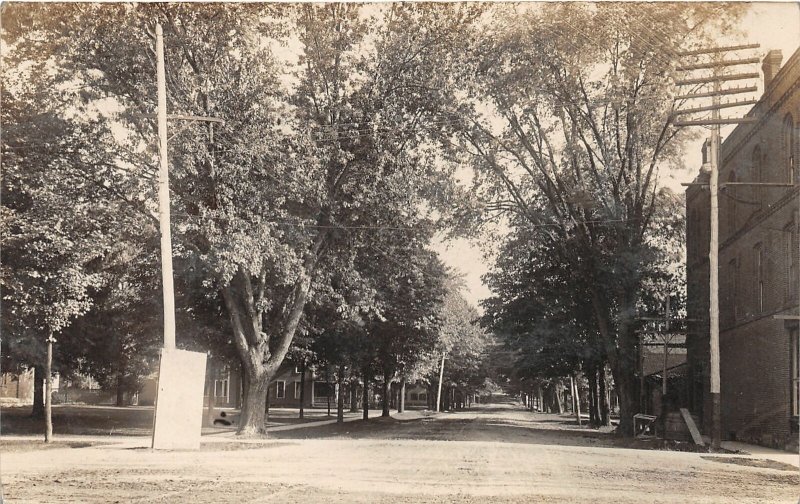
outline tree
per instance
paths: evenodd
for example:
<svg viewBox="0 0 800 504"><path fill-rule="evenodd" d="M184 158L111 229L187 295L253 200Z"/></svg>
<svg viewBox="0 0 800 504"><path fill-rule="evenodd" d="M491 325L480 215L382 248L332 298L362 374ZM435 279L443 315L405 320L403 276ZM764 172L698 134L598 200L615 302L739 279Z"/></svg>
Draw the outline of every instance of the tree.
<svg viewBox="0 0 800 504"><path fill-rule="evenodd" d="M489 13L497 22L480 24L463 37L465 46L454 58L451 67L458 90L442 105L448 114L464 118L447 126L440 137L444 145L475 168L474 186L484 201L484 218L508 217L513 226L523 222L551 243L571 248L558 256L575 258L569 266L587 280L587 296L582 302L590 309L613 373L621 408L620 432L631 434L636 395L636 353L635 316L646 275L646 266L660 253L651 238L669 197L659 190L659 170L677 162L683 133L670 124L673 108L671 75L677 50L708 39L714 28L729 26L739 11L716 5L621 4L581 5L554 4L549 6L501 7Z"/></svg>
<svg viewBox="0 0 800 504"><path fill-rule="evenodd" d="M444 282L445 293L437 315L439 320L434 345L418 356L413 365L404 371L408 380L423 379L430 385L429 394L433 401L437 394L442 356L447 355L442 384L447 383L446 391L455 386L463 394L473 394L483 387L490 372L486 366L487 362L486 357L493 344L493 338L480 327L480 318L477 310L466 301L461 293L463 281L451 272Z"/></svg>
<svg viewBox="0 0 800 504"><path fill-rule="evenodd" d="M493 270L485 277L494 295L484 302L485 314L483 322L493 329L513 357L509 374L515 379L518 391L529 396L538 395L543 386L548 395L548 403L561 413L559 389L561 378L583 371L592 378L607 362L606 353L590 311L586 310L582 302L588 296L587 283L572 266L576 259L560 255L571 250L544 237L538 237L522 224L506 237ZM590 415L594 423L599 423L592 409Z"/></svg>
<svg viewBox="0 0 800 504"><path fill-rule="evenodd" d="M35 388L33 415L43 414L42 391L46 341L54 336L63 339L69 335L60 333L91 307L93 294L108 281L101 268L112 252L114 242L125 232L118 229L130 224L129 217L117 202L96 195L94 185L87 182L82 172L92 166L103 166L110 137L94 119L74 117L80 107L52 90L59 83L50 76L46 62L41 59L23 62L15 49L6 59L9 70L3 74L4 91L1 121L5 128L2 143L3 168L2 191L2 237L3 259L0 281L3 291L2 313L4 369L11 367L34 367ZM64 374L74 370L77 362L57 357L56 368Z"/></svg>
<svg viewBox="0 0 800 504"><path fill-rule="evenodd" d="M435 344L438 331L440 306L444 296L445 267L434 253L420 248L396 246L388 249L380 248L380 253L367 255L371 273L368 277L376 291L376 309L365 328L373 348L377 366L382 376L382 416L389 416L391 383L398 374L413 366L420 356L431 350Z"/></svg>
<svg viewBox="0 0 800 504"><path fill-rule="evenodd" d="M171 142L170 166L175 261L192 269L175 273L202 278L203 288L220 296L230 321L230 336L242 365L244 394L240 433L263 433L267 384L287 353L312 293L324 289L331 272L349 268L361 234L377 226L412 227L420 217L431 213L447 198L453 186L449 171L433 164L415 125L423 113L417 96L420 76L433 72L421 66L420 50L436 43L434 35L414 39L415 26L395 23L393 17L378 25L361 16L359 5L304 6L296 9L282 6L242 5L195 6L159 5L55 5L15 10L7 35L21 56L47 55L61 82L77 84L86 103L103 103L117 111L113 118L119 132L111 163L85 167L81 174L145 216L154 199L154 123L145 116L155 110L154 67L146 25L157 20L164 26L170 112L219 117L226 123L211 132L197 124L189 125ZM286 33L300 42L300 64L296 78L284 86L278 75L286 62L278 61L269 48ZM391 7L391 13L420 12L416 7Z"/></svg>
<svg viewBox="0 0 800 504"><path fill-rule="evenodd" d="M116 390L116 406L124 406L126 393L129 397L141 389L142 379L155 369L161 344L160 330L161 310L155 253L135 249L132 244L123 242L118 244L107 256L101 269L106 279L104 286L93 293L91 300L92 306L63 333L66 337L58 347L58 357L61 362L76 362L75 370L96 379L103 388Z"/></svg>

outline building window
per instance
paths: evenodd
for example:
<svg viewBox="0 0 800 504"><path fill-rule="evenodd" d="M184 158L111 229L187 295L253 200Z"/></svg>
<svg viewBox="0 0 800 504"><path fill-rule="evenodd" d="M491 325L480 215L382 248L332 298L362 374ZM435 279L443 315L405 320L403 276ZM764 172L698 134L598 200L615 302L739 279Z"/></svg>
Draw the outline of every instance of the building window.
<svg viewBox="0 0 800 504"><path fill-rule="evenodd" d="M301 382L294 382L294 398L299 399L301 395L301 386L302 388Z"/></svg>
<svg viewBox="0 0 800 504"><path fill-rule="evenodd" d="M789 223L784 229L784 262L786 265L786 272L788 279L786 291L786 301L793 300L797 292L797 282L798 278L797 261L795 257L795 253L797 248L796 243L795 227L794 223Z"/></svg>
<svg viewBox="0 0 800 504"><path fill-rule="evenodd" d="M280 399L281 398L285 398L285 381L276 381L276 397Z"/></svg>
<svg viewBox="0 0 800 504"><path fill-rule="evenodd" d="M752 174L753 182L759 184L764 182L763 177L763 167L761 150L759 146L756 146L753 151L752 156ZM753 187L753 190L754 199L761 205L763 198L763 192L761 186L757 185Z"/></svg>
<svg viewBox="0 0 800 504"><path fill-rule="evenodd" d="M689 216L687 234L687 245L691 245L691 249L687 248L687 253L691 259L695 260L699 259L700 252L699 241L700 234L699 231L699 221L697 209L692 209Z"/></svg>
<svg viewBox="0 0 800 504"><path fill-rule="evenodd" d="M300 374L301 372L300 367L301 366L297 365L294 368L294 373L296 374Z"/></svg>
<svg viewBox="0 0 800 504"><path fill-rule="evenodd" d="M226 370L219 374L220 378L214 380L214 397L228 398L230 395L230 385L229 381L230 373Z"/></svg>
<svg viewBox="0 0 800 504"><path fill-rule="evenodd" d="M313 391L314 395L314 399L325 399L331 397L335 397L334 384L320 381L315 381Z"/></svg>
<svg viewBox="0 0 800 504"><path fill-rule="evenodd" d="M783 156L785 164L787 177L789 183L795 183L796 148L794 138L794 123L791 114L787 114L784 120L782 140L782 144Z"/></svg>
<svg viewBox="0 0 800 504"><path fill-rule="evenodd" d="M729 289L730 313L731 320L734 321L738 319L739 312L737 304L738 272L737 261L734 259L729 262L729 279L728 279L730 287Z"/></svg>
<svg viewBox="0 0 800 504"><path fill-rule="evenodd" d="M733 235L736 231L737 227L737 218L736 211L737 211L735 198L737 197L735 187L737 186L728 186L725 192L727 195L727 202L728 226L728 236ZM731 172L728 178L728 182L734 183L737 180L735 172Z"/></svg>
<svg viewBox="0 0 800 504"><path fill-rule="evenodd" d="M762 244L758 243L754 248L754 268L756 280L756 305L757 313L763 313L764 309L764 253Z"/></svg>
<svg viewBox="0 0 800 504"><path fill-rule="evenodd" d="M790 351L791 359L791 364L790 368L791 372L791 389L792 393L791 398L791 408L792 416L800 416L800 344L798 341L798 329L796 328L790 331L790 343L791 347Z"/></svg>
<svg viewBox="0 0 800 504"><path fill-rule="evenodd" d="M227 397L227 392L226 394L227 386L227 380L215 380L214 393L214 397Z"/></svg>

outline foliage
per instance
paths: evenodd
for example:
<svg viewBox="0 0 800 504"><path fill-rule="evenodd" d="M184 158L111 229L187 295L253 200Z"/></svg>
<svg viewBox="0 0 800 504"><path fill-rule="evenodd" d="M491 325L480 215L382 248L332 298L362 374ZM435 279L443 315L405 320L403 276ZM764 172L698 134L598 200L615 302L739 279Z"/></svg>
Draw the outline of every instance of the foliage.
<svg viewBox="0 0 800 504"><path fill-rule="evenodd" d="M356 5L297 6L253 5L108 5L84 4L4 8L9 20L5 34L17 64L33 58L50 73L58 89L72 89L78 115L95 117L108 133L101 149L107 155L73 168L100 194L152 221L155 204L155 126L151 117L155 106L155 61L152 53L154 20L164 26L169 112L216 117L225 121L223 126L171 122L170 179L176 283L192 289L178 294L200 304L183 312L191 320L202 320L223 308L230 322L220 340L233 342L244 372L245 402L240 430L254 433L263 429L263 402L268 381L285 356L302 322L305 306L315 295L324 298L336 292L330 283L339 278L357 285L361 281L353 263L367 236L383 228L409 229L406 239L417 248L424 242L414 230L432 231L448 214L447 200L455 190L450 167L436 160L417 125L426 112L418 94L421 76L434 74L423 56L434 51L442 38L433 31L418 38L415 23L424 21L424 7L394 6L369 12ZM155 249L151 225L132 228L127 224L121 228L150 251ZM434 16L432 23L450 22ZM364 307L341 307L356 312ZM139 237L132 230L148 230ZM369 295L358 302L370 304Z"/></svg>
<svg viewBox="0 0 800 504"><path fill-rule="evenodd" d="M628 431L634 410L636 357L635 314L651 271L649 267L663 252L654 238L671 205L668 195L659 190L659 171L677 161L684 132L672 126L672 77L677 50L706 40L710 29L728 25L739 11L703 3L690 7L664 4L556 4L545 6L496 7L485 14L498 22L477 25L464 40L464 46L451 67L458 89L443 106L448 113L464 119L445 128L441 142L474 168L473 186L484 201L477 222L501 218L512 227L529 231L535 243L544 242L542 252L552 256L583 283L570 288L582 310L590 310L612 368L623 408L621 430ZM536 320L539 341L563 327L557 319L550 328ZM643 26L662 27L643 36Z"/></svg>

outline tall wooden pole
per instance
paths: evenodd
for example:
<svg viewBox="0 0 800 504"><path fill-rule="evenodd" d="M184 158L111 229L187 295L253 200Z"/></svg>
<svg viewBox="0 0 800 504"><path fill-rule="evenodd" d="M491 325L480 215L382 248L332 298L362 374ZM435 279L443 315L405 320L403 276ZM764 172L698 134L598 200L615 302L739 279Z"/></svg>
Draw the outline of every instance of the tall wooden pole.
<svg viewBox="0 0 800 504"><path fill-rule="evenodd" d="M51 332L47 339L46 377L45 394L45 443L51 443L53 436L52 411L52 368L53 346L54 338Z"/></svg>
<svg viewBox="0 0 800 504"><path fill-rule="evenodd" d="M581 426L580 399L578 395L578 388L577 384L572 375L570 377L571 393L573 397L573 408L576 418L578 426Z"/></svg>
<svg viewBox="0 0 800 504"><path fill-rule="evenodd" d="M157 125L159 141L159 151L160 163L158 181L159 218L161 238L162 286L164 313L164 349L171 349L175 347L175 315L170 218L170 201L168 175L166 84L164 56L163 29L159 22L156 27L157 90L158 103L157 110Z"/></svg>
<svg viewBox="0 0 800 504"><path fill-rule="evenodd" d="M398 413L402 413L405 412L405 401L406 385L406 381L405 377L401 377L400 388L398 404Z"/></svg>
<svg viewBox="0 0 800 504"><path fill-rule="evenodd" d="M663 410L664 398L667 393L667 379L668 357L668 340L670 328L670 297L668 294L666 302L666 309L665 326L666 332L663 336L663 345L664 351L663 362L662 385L662 412Z"/></svg>
<svg viewBox="0 0 800 504"><path fill-rule="evenodd" d="M731 87L723 89L721 85L725 82L759 77L758 72L731 74L724 74L723 69L757 62L757 58L739 59L724 59L727 52L748 49L757 49L759 44L744 44L735 46L706 48L682 52L681 56L713 55L710 62L679 67L680 71L712 69L712 76L675 81L678 86L713 83L713 91L678 95L675 99L692 99L712 97L711 107L700 107L677 111L676 115L694 113L711 110L711 119L687 120L672 121L675 126L711 126L710 165L710 233L709 258L709 364L711 407L711 426L712 448L719 449L721 441L719 318L719 267L718 263L719 247L719 210L718 206L720 139L720 125L750 123L757 121L756 117L720 118L720 109L748 104L753 104L752 100L721 103L720 97L757 91L755 86Z"/></svg>
<svg viewBox="0 0 800 504"><path fill-rule="evenodd" d="M712 406L711 424L712 446L715 450L720 448L721 438L720 373L719 322L719 280L718 276L719 232L718 186L720 139L720 127L718 123L711 126L710 165L710 235L709 258L709 288L710 358L710 391ZM718 106L720 102L720 82L716 79L714 86L712 120L719 120L720 114ZM715 68L714 74L715 78L719 72Z"/></svg>
<svg viewBox="0 0 800 504"><path fill-rule="evenodd" d="M446 357L446 352L444 352L442 357L440 369L438 388L436 407L436 411L439 412L440 410L441 399L442 389L443 374L445 361Z"/></svg>

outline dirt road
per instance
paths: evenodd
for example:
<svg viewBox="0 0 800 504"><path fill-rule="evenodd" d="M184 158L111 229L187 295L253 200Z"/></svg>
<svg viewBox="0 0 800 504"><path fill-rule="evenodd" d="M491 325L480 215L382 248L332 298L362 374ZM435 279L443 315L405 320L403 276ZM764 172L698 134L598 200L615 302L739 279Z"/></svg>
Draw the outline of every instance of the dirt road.
<svg viewBox="0 0 800 504"><path fill-rule="evenodd" d="M693 453L620 448L610 435L570 425L568 418L530 413L508 404L483 406L473 411L435 415L412 412L392 418L275 432L268 441L243 442L222 436L209 436L199 452L151 452L145 438L110 438L102 445L5 451L0 462L6 502L121 502L146 503L189 502L195 504L237 502L276 503L533 503L796 503L800 492L798 471L772 467L754 467L730 463L730 458Z"/></svg>

